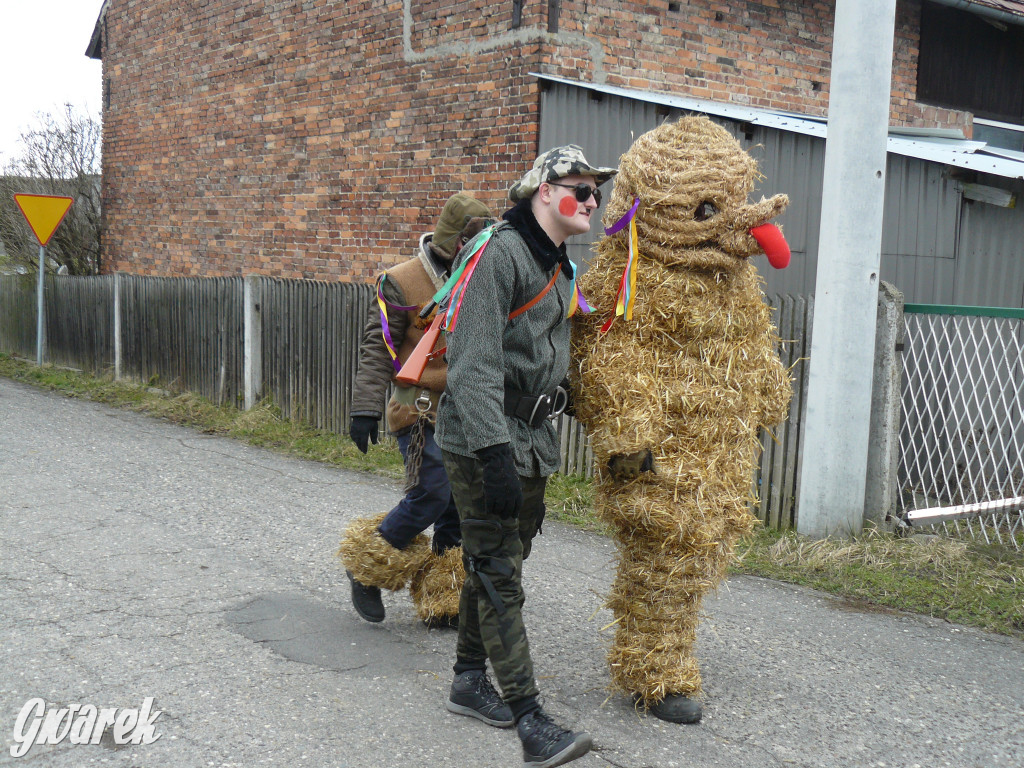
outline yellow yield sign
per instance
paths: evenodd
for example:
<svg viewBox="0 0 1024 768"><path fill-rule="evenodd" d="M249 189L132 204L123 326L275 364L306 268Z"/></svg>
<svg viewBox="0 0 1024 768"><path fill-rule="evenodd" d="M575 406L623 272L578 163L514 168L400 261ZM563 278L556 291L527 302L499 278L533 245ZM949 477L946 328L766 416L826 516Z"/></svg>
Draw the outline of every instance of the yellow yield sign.
<svg viewBox="0 0 1024 768"><path fill-rule="evenodd" d="M20 193L14 195L15 200L33 231L41 247L45 247L68 211L73 201L72 197L26 194Z"/></svg>
<svg viewBox="0 0 1024 768"><path fill-rule="evenodd" d="M43 358L45 326L44 291L45 247L68 211L74 200L69 197L16 193L14 198L34 233L39 243L39 276L37 298L37 365L42 365Z"/></svg>

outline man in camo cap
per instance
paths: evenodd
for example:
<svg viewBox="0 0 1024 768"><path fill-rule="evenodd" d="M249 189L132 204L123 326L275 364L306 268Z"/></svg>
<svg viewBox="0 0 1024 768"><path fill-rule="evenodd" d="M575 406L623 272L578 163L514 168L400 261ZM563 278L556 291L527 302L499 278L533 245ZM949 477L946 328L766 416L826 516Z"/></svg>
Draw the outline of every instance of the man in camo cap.
<svg viewBox="0 0 1024 768"><path fill-rule="evenodd" d="M527 765L549 767L575 760L591 749L591 736L560 727L541 708L521 610L523 602L522 565L543 522L546 478L560 467L558 437L552 420L567 403L562 385L569 366L570 326L568 316L574 296L574 267L566 255L565 239L588 231L601 201L599 186L611 178L617 170L590 165L577 145L552 148L538 157L531 170L508 191L514 205L493 232L461 296L457 324L449 324L447 336L448 385L438 405L437 437L460 519L466 577L461 594L455 674L446 708L502 728L516 724ZM503 692L500 698L486 675L488 658ZM472 248L467 246L456 261L456 268Z"/></svg>

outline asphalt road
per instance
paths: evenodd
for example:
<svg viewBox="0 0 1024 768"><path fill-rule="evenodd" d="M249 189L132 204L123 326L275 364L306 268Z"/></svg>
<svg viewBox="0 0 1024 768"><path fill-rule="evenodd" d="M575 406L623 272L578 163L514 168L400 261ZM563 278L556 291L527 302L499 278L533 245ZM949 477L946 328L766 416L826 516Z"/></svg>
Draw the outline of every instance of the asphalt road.
<svg viewBox="0 0 1024 768"><path fill-rule="evenodd" d="M444 711L454 651L454 632L422 627L406 594L385 595L388 619L380 625L365 624L351 609L347 582L334 553L347 520L389 509L400 495L391 482L280 455L102 405L70 400L0 378L0 766L324 766L352 768L521 765L516 735ZM699 647L707 697L704 720L697 726L675 726L636 713L626 697L609 695L604 655L611 631L601 601L612 580L614 549L607 539L551 522L526 563L526 620L545 706L561 720L592 733L596 749L573 766L634 768L820 766L981 767L1024 765L1024 642L925 618L860 610L821 593L754 578L731 578L707 604ZM152 696L151 743L116 744L109 729L96 744L46 743L13 758L31 717L18 717L33 699L45 700L47 714L61 707L138 709Z"/></svg>

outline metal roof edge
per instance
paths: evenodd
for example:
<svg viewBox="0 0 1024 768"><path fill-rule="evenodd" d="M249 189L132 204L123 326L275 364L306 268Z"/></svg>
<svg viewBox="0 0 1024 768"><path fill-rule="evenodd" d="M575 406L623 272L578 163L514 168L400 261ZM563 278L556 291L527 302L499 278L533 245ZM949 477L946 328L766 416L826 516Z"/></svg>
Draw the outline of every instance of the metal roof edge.
<svg viewBox="0 0 1024 768"><path fill-rule="evenodd" d="M605 94L676 108L825 139L827 132L827 121L823 118L815 118L792 113L778 112L662 93L609 85L599 85L536 72L528 73L541 80L579 87ZM929 131L917 131L900 127L892 127L888 136L887 151L896 154L968 169L1009 178L1024 178L1024 162L1007 156L996 148L988 148L985 142L974 141L945 135L929 135Z"/></svg>
<svg viewBox="0 0 1024 768"><path fill-rule="evenodd" d="M102 60L102 31L104 19L110 0L104 0L99 12L91 34L90 40L85 53L86 57Z"/></svg>

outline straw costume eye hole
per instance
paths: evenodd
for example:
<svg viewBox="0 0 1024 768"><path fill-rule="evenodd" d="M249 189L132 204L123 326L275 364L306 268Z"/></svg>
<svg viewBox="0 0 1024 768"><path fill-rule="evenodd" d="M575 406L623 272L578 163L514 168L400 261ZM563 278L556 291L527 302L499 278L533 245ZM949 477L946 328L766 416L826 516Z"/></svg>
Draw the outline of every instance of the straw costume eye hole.
<svg viewBox="0 0 1024 768"><path fill-rule="evenodd" d="M695 221L704 221L712 217L718 213L717 207L710 201L704 201L697 206L694 215Z"/></svg>

